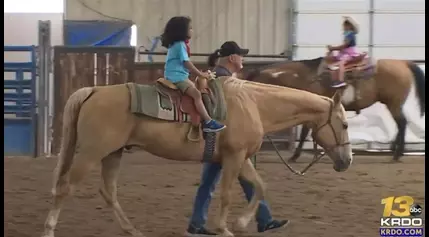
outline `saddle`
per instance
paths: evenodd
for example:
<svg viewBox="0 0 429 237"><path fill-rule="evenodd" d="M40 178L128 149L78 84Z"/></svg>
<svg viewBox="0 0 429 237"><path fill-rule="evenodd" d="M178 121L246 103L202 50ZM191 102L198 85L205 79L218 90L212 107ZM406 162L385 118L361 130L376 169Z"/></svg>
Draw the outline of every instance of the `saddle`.
<svg viewBox="0 0 429 237"><path fill-rule="evenodd" d="M187 137L187 139L193 142L198 142L206 134L202 132L201 125L201 117L196 108L193 100L190 96L183 94L179 88L169 81L163 78L159 78L153 85L147 85L132 83L125 83L130 93L130 112L137 115L145 115L157 119L168 121L183 123L190 123L190 128ZM227 110L226 101L223 92L223 80L215 80L211 79L197 78L195 82L195 86L202 94L202 99L207 111L212 118L221 121L226 119Z"/></svg>
<svg viewBox="0 0 429 237"><path fill-rule="evenodd" d="M174 84L168 80L164 78L159 78L156 82L158 86L159 91L170 98L172 103L176 105L179 109L176 111L178 114L179 122L184 122L180 119L183 118L182 113L190 114L191 118L191 124L198 127L201 121L201 117L198 112L196 108L192 97L184 94Z"/></svg>
<svg viewBox="0 0 429 237"><path fill-rule="evenodd" d="M375 69L375 65L365 52L348 61L344 66L343 75L340 75L339 61L335 60L330 60L330 57L324 59L324 63L321 63L319 68L318 75L321 78L323 86L330 87L332 81L342 76L344 80L348 84L347 88L352 88L353 95L354 99L353 100L355 104L361 99L360 92L360 81L363 80L368 79L374 76ZM361 110L356 110L356 113L359 114Z"/></svg>
<svg viewBox="0 0 429 237"><path fill-rule="evenodd" d="M201 139L199 133L201 122L201 117L196 108L193 98L187 95L182 93L178 87L168 80L164 78L160 78L156 81L157 87L159 92L166 96L170 98L172 104L177 108L176 111L178 119L178 122L186 122L182 120L187 113L190 117L191 128L188 134L188 139L192 141L197 141ZM208 84L208 80L212 80L213 79L200 78L196 78L195 83L196 88L201 92L204 104L210 116L213 116L213 105L215 102L214 96Z"/></svg>
<svg viewBox="0 0 429 237"><path fill-rule="evenodd" d="M368 56L367 53L363 53L348 61L344 66L344 81L353 81L359 79L368 78L373 75L373 71L374 65L372 61ZM326 57L323 66L319 72L320 72L319 76L331 78L338 75L340 67L339 66L339 61L335 60L330 60Z"/></svg>
<svg viewBox="0 0 429 237"><path fill-rule="evenodd" d="M354 57L350 60L344 65L344 71L349 71L354 69L360 67L367 65L369 61L369 58L366 53L363 53L358 56ZM339 69L339 65L338 67L339 61L337 60L330 60L329 58L325 58L325 61L327 65L328 69L334 71Z"/></svg>

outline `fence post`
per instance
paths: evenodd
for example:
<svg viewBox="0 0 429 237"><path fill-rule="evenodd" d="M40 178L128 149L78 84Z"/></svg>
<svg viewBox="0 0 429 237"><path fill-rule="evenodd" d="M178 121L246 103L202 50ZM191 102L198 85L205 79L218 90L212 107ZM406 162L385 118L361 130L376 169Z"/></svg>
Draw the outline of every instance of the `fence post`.
<svg viewBox="0 0 429 237"><path fill-rule="evenodd" d="M51 45L50 40L51 36L50 27L50 21L45 21L39 20L38 27L38 35L39 37L37 57L38 57L38 79L37 84L38 92L37 103L38 111L37 109L38 119L37 133L38 147L38 155L50 154L50 148L49 144L50 140L49 106L50 96L50 71L51 49Z"/></svg>

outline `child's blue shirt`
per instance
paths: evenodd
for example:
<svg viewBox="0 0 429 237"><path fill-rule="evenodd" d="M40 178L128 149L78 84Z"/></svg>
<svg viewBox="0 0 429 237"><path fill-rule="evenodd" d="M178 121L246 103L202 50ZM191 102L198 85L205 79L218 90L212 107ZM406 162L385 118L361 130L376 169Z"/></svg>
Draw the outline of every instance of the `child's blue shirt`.
<svg viewBox="0 0 429 237"><path fill-rule="evenodd" d="M356 36L355 32L351 31L346 31L342 34L344 35L344 40L347 40L349 42L348 47L352 47L356 46Z"/></svg>
<svg viewBox="0 0 429 237"><path fill-rule="evenodd" d="M189 78L189 70L185 67L184 62L189 61L189 57L186 49L186 45L184 41L177 41L172 44L168 49L165 66L164 77L174 83L180 82L185 80Z"/></svg>

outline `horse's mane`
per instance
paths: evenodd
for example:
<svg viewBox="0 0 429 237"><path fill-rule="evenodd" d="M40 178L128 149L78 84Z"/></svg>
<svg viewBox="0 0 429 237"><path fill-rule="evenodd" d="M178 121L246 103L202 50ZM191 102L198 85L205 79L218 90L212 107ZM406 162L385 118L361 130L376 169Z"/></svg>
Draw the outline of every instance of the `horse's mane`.
<svg viewBox="0 0 429 237"><path fill-rule="evenodd" d="M317 70L323 59L323 57L318 57L318 58L302 60L291 61L293 60L284 61L260 67L251 71L245 79L245 80L249 81L253 81L255 77L259 76L261 72L267 69L275 68L275 67L293 63L301 63L303 64L311 70L317 71Z"/></svg>

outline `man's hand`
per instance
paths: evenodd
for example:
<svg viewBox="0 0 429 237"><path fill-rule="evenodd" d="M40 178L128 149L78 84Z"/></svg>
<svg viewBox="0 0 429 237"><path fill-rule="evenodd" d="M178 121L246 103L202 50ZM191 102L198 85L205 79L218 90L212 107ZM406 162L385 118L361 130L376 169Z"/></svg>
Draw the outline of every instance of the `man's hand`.
<svg viewBox="0 0 429 237"><path fill-rule="evenodd" d="M213 72L209 70L207 71L210 76L209 79L215 79L216 77L216 72Z"/></svg>
<svg viewBox="0 0 429 237"><path fill-rule="evenodd" d="M202 72L200 75L200 77L207 78L205 79L210 79L211 77L211 75L207 72Z"/></svg>

